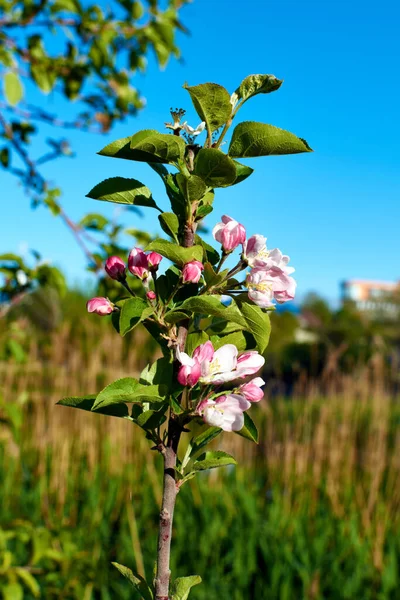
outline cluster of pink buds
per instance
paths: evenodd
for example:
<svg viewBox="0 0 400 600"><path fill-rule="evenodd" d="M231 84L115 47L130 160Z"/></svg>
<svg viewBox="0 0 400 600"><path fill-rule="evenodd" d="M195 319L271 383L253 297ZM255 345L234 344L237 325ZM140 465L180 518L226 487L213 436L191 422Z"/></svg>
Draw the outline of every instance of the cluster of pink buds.
<svg viewBox="0 0 400 600"><path fill-rule="evenodd" d="M145 287L147 289L146 296L151 303L156 299L156 295L154 291L148 289L149 280L156 272L162 259L161 255L155 252L145 253L141 248L134 248L130 253L128 259L128 268L122 259L116 256L112 256L108 258L105 264L105 271L110 278L120 282L130 291L129 287L126 280L127 272L127 268L135 276L142 280ZM95 297L87 302L87 308L88 312L103 316L110 314L117 309L113 303L107 298L103 297Z"/></svg>
<svg viewBox="0 0 400 600"><path fill-rule="evenodd" d="M215 226L213 230L214 238L221 243L224 254L228 254L241 244L243 248L242 259L251 269L246 278L246 283L249 297L254 303L263 308L273 307L273 301L281 303L294 299L296 287L296 282L291 275L294 271L293 267L288 267L289 257L285 255L277 248L271 250L267 249L265 236L256 234L247 239L244 226L227 215L222 215L222 221Z"/></svg>
<svg viewBox="0 0 400 600"><path fill-rule="evenodd" d="M128 257L128 268L131 273L146 282L151 273L155 273L158 269L158 267L162 259L161 255L155 252L151 252L147 254L140 248L133 248Z"/></svg>
<svg viewBox="0 0 400 600"><path fill-rule="evenodd" d="M264 359L257 351L249 351L239 355L236 346L228 343L215 351L212 342L208 341L195 349L192 357L177 348L176 355L181 365L178 371L177 379L181 385L193 387L198 383L203 386L217 386L231 382L235 382L257 373L264 364ZM196 410L208 424L219 427L226 431L238 431L243 427L244 419L243 412L249 408L252 402L257 402L264 396L261 387L265 383L261 378L257 377L252 380L237 387L233 393L217 396L210 395L199 403Z"/></svg>

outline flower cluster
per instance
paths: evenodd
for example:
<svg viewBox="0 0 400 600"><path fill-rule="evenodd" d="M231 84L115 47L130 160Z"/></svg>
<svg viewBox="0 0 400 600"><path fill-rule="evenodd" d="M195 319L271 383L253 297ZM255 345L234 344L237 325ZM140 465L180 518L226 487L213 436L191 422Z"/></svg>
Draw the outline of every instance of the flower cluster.
<svg viewBox="0 0 400 600"><path fill-rule="evenodd" d="M105 271L110 278L120 282L129 290L130 289L126 279L127 275L127 267L131 274L141 279L146 289L146 296L150 302L155 300L156 296L155 292L149 289L149 282L158 269L160 263L163 257L159 254L155 252L145 253L141 248L133 248L128 257L128 267L120 257L114 256L109 257L105 264ZM107 298L103 297L95 297L87 302L87 308L88 312L103 316L110 314L116 309L115 305Z"/></svg>
<svg viewBox="0 0 400 600"><path fill-rule="evenodd" d="M145 253L141 248L133 248L128 257L128 265L126 265L122 259L116 256L112 256L108 258L105 264L105 271L109 277L121 283L130 291L126 278L128 269L130 273L141 280L146 290L146 297L151 303L157 299L155 291L149 289L149 284L152 278L154 278L163 257L156 252ZM199 283L204 267L200 261L194 260L183 265L181 277L182 284L193 283ZM107 298L103 297L97 297L87 301L87 308L88 312L103 316L110 314L116 309L115 305Z"/></svg>
<svg viewBox="0 0 400 600"><path fill-rule="evenodd" d="M225 255L230 253L241 244L243 248L242 257L244 264L252 268L246 277L246 285L249 297L254 303L263 308L272 307L274 300L280 304L295 298L296 282L291 275L294 271L293 267L288 267L289 257L285 255L277 248L271 250L267 250L266 239L263 235L256 234L247 239L245 228L238 222L226 215L222 215L222 221L215 226L213 230L214 238L221 243L223 251Z"/></svg>
<svg viewBox="0 0 400 600"><path fill-rule="evenodd" d="M244 412L250 408L251 403L259 401L263 396L262 386L265 382L259 377L254 377L264 364L264 358L256 351L248 351L239 355L235 344L226 344L216 350L210 340L196 348L191 356L176 347L176 358L180 365L177 374L177 381L191 390L197 386L193 397L197 398L196 414L201 415L207 424L229 431L239 431L244 425ZM296 283L291 275L295 269L288 266L289 258L278 249L267 249L266 238L258 234L247 237L244 225L224 214L213 230L214 238L222 245L222 256L217 272L228 255L241 245L242 251L238 265L225 276L223 282L231 281L233 275L250 267L244 282L232 285L236 288L246 284L249 299L262 308L272 307L274 301L282 303L294 298ZM127 266L120 257L112 256L106 261L105 269L109 277L120 282L129 292L133 293L126 280L127 271L142 281L148 302L154 307L158 307L157 288L149 289L152 278L156 283L156 273L163 256L155 252L145 252L139 248L133 248L129 255ZM188 283L199 283L205 266L199 260L192 260L182 266L181 274L176 290ZM102 315L107 315L118 309L108 298L96 297L88 301L87 310ZM200 295L207 291L212 294L212 289L205 284L200 290ZM217 391L218 385L233 388L227 391ZM176 337L169 337L171 345L176 346ZM232 294L241 289L227 289L225 293Z"/></svg>
<svg viewBox="0 0 400 600"><path fill-rule="evenodd" d="M177 348L176 355L180 365L177 377L180 384L192 388L199 383L204 388L239 381L258 372L265 362L263 357L257 351L249 351L239 355L236 346L227 344L215 350L210 340L195 349L192 357ZM219 427L225 431L238 431L244 426L244 411L250 408L252 402L257 402L264 396L261 387L265 383L261 378L257 377L251 381L235 387L233 391L222 395L209 394L199 402L196 410L198 414L202 415L205 422L214 426Z"/></svg>

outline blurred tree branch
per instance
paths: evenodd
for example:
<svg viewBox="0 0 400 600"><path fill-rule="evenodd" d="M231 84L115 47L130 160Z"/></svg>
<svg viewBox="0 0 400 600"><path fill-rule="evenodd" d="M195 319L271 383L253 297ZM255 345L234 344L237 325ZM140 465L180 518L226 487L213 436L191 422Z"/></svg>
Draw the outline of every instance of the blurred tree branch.
<svg viewBox="0 0 400 600"><path fill-rule="evenodd" d="M37 158L32 147L33 136L40 133L43 124L57 128L102 133L109 131L115 123L135 114L145 105L143 99L130 81L135 73L146 69L146 56L153 50L160 67L164 67L171 56L179 57L179 51L175 43L176 30L187 31L178 19L179 10L189 0L169 0L168 5L162 9L158 0L149 0L145 3L129 0L113 0L105 6L73 0L0 0L0 74L3 84L0 90L0 165L20 180L34 207L45 205L68 226L94 270L101 265L101 254L91 252L86 243L99 241L88 235L84 223L75 223L66 213L60 202L61 190L51 184L41 172L41 165L60 157L72 157L74 153L67 139L46 139L50 150ZM70 119L27 101L33 87L44 95L50 94L70 103L68 110L75 109ZM60 113L65 104L60 102ZM105 225L100 229L105 233Z"/></svg>

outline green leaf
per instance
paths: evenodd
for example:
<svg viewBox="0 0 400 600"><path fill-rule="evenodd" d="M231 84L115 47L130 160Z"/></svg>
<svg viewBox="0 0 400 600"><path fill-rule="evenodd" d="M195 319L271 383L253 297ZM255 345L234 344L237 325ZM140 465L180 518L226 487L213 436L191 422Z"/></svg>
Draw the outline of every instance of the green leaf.
<svg viewBox="0 0 400 600"><path fill-rule="evenodd" d="M255 170L251 168L246 165L244 165L235 160L232 162L234 162L236 170L236 178L234 182L234 185L240 183L249 177L254 171Z"/></svg>
<svg viewBox="0 0 400 600"><path fill-rule="evenodd" d="M88 229L99 231L102 231L109 222L109 219L100 214L95 213L91 213L86 215L79 221L79 225Z"/></svg>
<svg viewBox="0 0 400 600"><path fill-rule="evenodd" d="M218 298L214 296L200 296L187 299L179 306L180 310L187 310L195 313L220 317L227 321L232 321L246 328L247 324L246 321L237 308L235 304L228 307L224 306Z"/></svg>
<svg viewBox="0 0 400 600"><path fill-rule="evenodd" d="M191 440L186 453L185 457L182 462L182 466L183 468L187 465L188 461L204 447L217 437L222 431L222 429L215 427L208 427L207 429L197 436Z"/></svg>
<svg viewBox="0 0 400 600"><path fill-rule="evenodd" d="M97 395L95 403L93 404L92 411L98 410L110 405L131 402L141 403L146 402L160 402L164 399L167 392L167 386L163 385L144 385L140 383L135 378L127 377L115 381L107 386Z"/></svg>
<svg viewBox="0 0 400 600"><path fill-rule="evenodd" d="M202 199L206 193L207 187L203 180L199 177L195 175L191 175L190 177L186 177L181 174L176 174L176 181L183 196L187 201L192 202Z"/></svg>
<svg viewBox="0 0 400 600"><path fill-rule="evenodd" d="M170 200L172 211L177 215L180 220L186 220L186 215L187 203L181 192L177 183L177 175L168 174L168 176L164 178L164 182L166 189L167 194Z"/></svg>
<svg viewBox="0 0 400 600"><path fill-rule="evenodd" d="M165 274L161 275L157 278L157 289L159 298L161 299L163 303L167 303L167 300L170 298L172 290L178 285L180 279L181 273L180 269L177 266L173 265L166 270Z"/></svg>
<svg viewBox="0 0 400 600"><path fill-rule="evenodd" d="M137 155L139 154L130 148L132 147L130 146L132 137L128 137L122 138L110 143L98 152L99 155L130 160L138 160ZM156 130L145 130L135 135L143 134L143 137L158 133ZM149 158L147 155L143 159L143 161L146 157L148 162ZM152 167L154 170L154 165L149 163Z"/></svg>
<svg viewBox="0 0 400 600"><path fill-rule="evenodd" d="M62 399L56 404L63 406L77 408L87 411L91 412L94 404L96 400L96 395L89 395L85 397L70 397ZM124 404L120 404L118 405L113 405L109 406L96 410L96 412L101 414L123 418L128 418L126 419L132 420L129 415L128 407Z"/></svg>
<svg viewBox="0 0 400 600"><path fill-rule="evenodd" d="M86 196L93 199L116 203L156 208L161 211L152 197L150 189L137 180L120 177L113 177L105 180L95 186Z"/></svg>
<svg viewBox="0 0 400 600"><path fill-rule="evenodd" d="M222 467L222 466L235 465L237 464L236 460L230 455L224 452L220 451L209 451L202 454L193 464L193 470L196 471L205 470Z"/></svg>
<svg viewBox="0 0 400 600"><path fill-rule="evenodd" d="M271 125L261 123L246 121L237 125L233 132L229 150L230 157L254 157L272 155L280 155L293 154L307 152L313 152L306 141L289 132Z"/></svg>
<svg viewBox="0 0 400 600"><path fill-rule="evenodd" d="M184 158L186 147L185 141L180 137L173 135L160 133L156 132L149 135L143 135L144 132L140 132L131 137L130 147L134 152L133 156L135 156L134 160L149 162L174 163Z"/></svg>
<svg viewBox="0 0 400 600"><path fill-rule="evenodd" d="M254 96L261 93L264 94L273 92L279 89L284 80L280 80L273 75L267 75L258 74L256 75L250 75L244 79L235 92L237 94L239 102L241 100L245 101Z"/></svg>
<svg viewBox="0 0 400 600"><path fill-rule="evenodd" d="M173 370L172 353L170 357L163 357L158 359L151 365L147 365L140 375L139 383L158 384L164 384L169 388L172 383Z"/></svg>
<svg viewBox="0 0 400 600"><path fill-rule="evenodd" d="M242 429L236 433L241 436L257 443L259 438L257 428L254 422L247 412L244 412L244 425Z"/></svg>
<svg viewBox="0 0 400 600"><path fill-rule="evenodd" d="M202 331L198 331L200 332L195 332L189 333L187 337L186 342L185 352L191 356L196 348L200 345L205 343L210 339L206 332Z"/></svg>
<svg viewBox="0 0 400 600"><path fill-rule="evenodd" d="M201 583L202 580L200 576L189 576L187 577L178 578L173 582L172 593L172 600L187 600L189 594L192 587Z"/></svg>
<svg viewBox="0 0 400 600"><path fill-rule="evenodd" d="M246 321L247 325L246 329L250 331L256 341L258 351L262 354L268 346L271 330L271 325L269 315L256 305L245 302L239 305L240 310Z"/></svg>
<svg viewBox="0 0 400 600"><path fill-rule="evenodd" d="M177 323L183 320L190 318L190 315L181 311L177 310L171 310L165 315L164 320L168 323L172 324Z"/></svg>
<svg viewBox="0 0 400 600"><path fill-rule="evenodd" d="M159 411L148 410L140 414L136 420L137 425L146 430L153 430L159 427L166 421L166 417L163 411Z"/></svg>
<svg viewBox="0 0 400 600"><path fill-rule="evenodd" d="M204 264L204 270L203 275L206 283L208 287L215 286L222 282L225 278L229 270L228 269L221 271L223 272L216 273L212 267L211 263L208 262Z"/></svg>
<svg viewBox="0 0 400 600"><path fill-rule="evenodd" d="M23 86L19 77L16 73L10 71L5 74L4 79L4 94L8 103L13 106L19 103L23 96L24 91Z"/></svg>
<svg viewBox="0 0 400 600"><path fill-rule="evenodd" d="M220 254L210 245L203 240L203 238L196 234L195 239L195 243L202 246L204 250L206 258L206 259L210 264L214 266L215 265L219 262L220 258Z"/></svg>
<svg viewBox="0 0 400 600"><path fill-rule="evenodd" d="M195 86L189 87L186 83L183 87L189 92L194 106L201 120L206 122L207 130L211 133L227 122L231 115L232 111L232 106L230 100L230 96L227 90L218 84L210 83L206 83Z"/></svg>
<svg viewBox="0 0 400 600"><path fill-rule="evenodd" d="M148 165L164 180L169 176L169 172L163 164L159 163L153 163L149 162ZM125 138L128 139L130 138Z"/></svg>
<svg viewBox="0 0 400 600"><path fill-rule="evenodd" d="M232 159L221 151L215 148L206 148L199 151L196 158L194 173L202 179L209 187L226 187L231 185L234 183L237 176L236 167Z"/></svg>
<svg viewBox="0 0 400 600"><path fill-rule="evenodd" d="M47 94L51 92L56 82L57 76L55 69L48 68L46 61L43 62L33 63L32 61L30 64L30 72L33 79L42 91Z"/></svg>
<svg viewBox="0 0 400 600"><path fill-rule="evenodd" d="M131 584L140 594L143 600L153 600L154 596L153 591L149 584L145 580L142 576L138 575L134 575L131 569L115 562L112 562L112 564Z"/></svg>
<svg viewBox="0 0 400 600"><path fill-rule="evenodd" d="M141 322L153 313L153 309L141 298L134 297L125 301L121 309L119 325L121 335L124 336Z"/></svg>
<svg viewBox="0 0 400 600"><path fill-rule="evenodd" d="M179 415L183 413L183 409L182 408L178 402L173 396L170 396L169 402L172 410L175 414Z"/></svg>
<svg viewBox="0 0 400 600"><path fill-rule="evenodd" d="M157 239L152 242L146 247L146 251L154 251L160 254L174 263L182 266L186 263L194 260L203 261L203 247L196 245L189 248L184 248L167 240Z"/></svg>
<svg viewBox="0 0 400 600"><path fill-rule="evenodd" d="M161 227L165 233L173 238L178 245L179 242L178 236L179 232L179 220L176 214L168 212L164 212L158 216L160 223Z"/></svg>
<svg viewBox="0 0 400 600"><path fill-rule="evenodd" d="M196 221L199 221L203 219L209 214L213 211L213 207L211 205L205 204L207 205L200 206L197 210L195 214L196 214Z"/></svg>
<svg viewBox="0 0 400 600"><path fill-rule="evenodd" d="M232 344L237 347L238 351L242 351L255 348L255 341L253 336L247 332L241 331L236 331L223 336L215 335L214 334L211 338L215 351L222 346L228 344Z"/></svg>

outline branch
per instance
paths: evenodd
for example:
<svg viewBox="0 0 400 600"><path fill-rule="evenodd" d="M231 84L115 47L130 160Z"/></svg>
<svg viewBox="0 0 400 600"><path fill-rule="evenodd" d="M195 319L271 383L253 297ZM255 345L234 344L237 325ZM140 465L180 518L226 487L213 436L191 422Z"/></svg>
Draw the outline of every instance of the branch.
<svg viewBox="0 0 400 600"><path fill-rule="evenodd" d="M177 494L178 490L176 482L175 468L177 461L177 455L180 438L182 431L182 426L178 418L172 413L169 418L168 429L168 441L162 452L164 459L164 483L163 494L159 525L158 551L157 560L157 570L155 582L155 600L169 600L170 564L170 558L172 531L173 517ZM195 224L187 223L185 225L182 247L193 247L195 234ZM190 319L182 322L178 330L178 342L180 350L184 352Z"/></svg>
<svg viewBox="0 0 400 600"><path fill-rule="evenodd" d="M45 188L45 180L36 168L36 164L29 156L27 152L15 135L15 134L0 112L0 123L3 127L6 139L8 139L10 143L26 166L28 178L36 178L42 188L42 192ZM70 229L74 236L78 244L81 248L86 256L93 264L98 265L98 262L83 241L80 231L80 227L69 218L62 207L58 206L60 211L60 215L64 222Z"/></svg>

